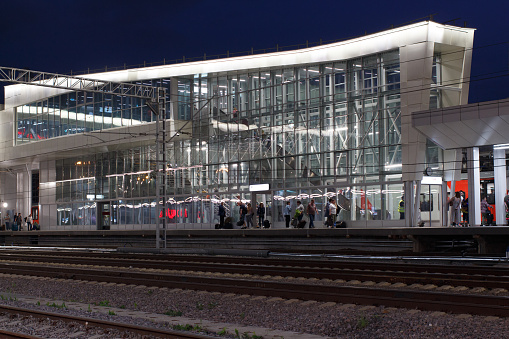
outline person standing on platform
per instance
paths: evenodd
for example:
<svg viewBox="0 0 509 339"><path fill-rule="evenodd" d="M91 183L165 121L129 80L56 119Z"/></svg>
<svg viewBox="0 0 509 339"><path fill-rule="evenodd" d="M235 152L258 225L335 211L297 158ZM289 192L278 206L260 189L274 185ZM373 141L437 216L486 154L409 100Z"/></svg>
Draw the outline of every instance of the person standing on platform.
<svg viewBox="0 0 509 339"><path fill-rule="evenodd" d="M329 207L328 226L330 228L334 228L335 226L336 217L337 211L337 207L336 203L334 199L331 199L331 201Z"/></svg>
<svg viewBox="0 0 509 339"><path fill-rule="evenodd" d="M464 226L468 226L469 224L469 213L468 198L464 198L461 204L461 211L463 215L463 220Z"/></svg>
<svg viewBox="0 0 509 339"><path fill-rule="evenodd" d="M263 223L265 219L264 217L265 215L265 208L263 203L261 201L257 209L257 214L259 219L258 221L258 225L259 227L263 227Z"/></svg>
<svg viewBox="0 0 509 339"><path fill-rule="evenodd" d="M507 195L504 198L505 213L506 225L509 225L509 191L507 191Z"/></svg>
<svg viewBox="0 0 509 339"><path fill-rule="evenodd" d="M247 207L246 224L247 228L252 228L253 226L253 221L254 211L250 202L249 204L248 202Z"/></svg>
<svg viewBox="0 0 509 339"><path fill-rule="evenodd" d="M225 203L221 202L218 209L218 215L220 219L220 227L221 229L224 228L225 212L224 204Z"/></svg>
<svg viewBox="0 0 509 339"><path fill-rule="evenodd" d="M300 200L297 201L296 215L299 222L302 220L304 213L304 206L302 205Z"/></svg>
<svg viewBox="0 0 509 339"><path fill-rule="evenodd" d="M238 202L239 207L239 211L240 219L237 225L238 226L242 227L240 228L246 228L245 223L247 212L247 208L244 202L240 201L241 202Z"/></svg>
<svg viewBox="0 0 509 339"><path fill-rule="evenodd" d="M311 199L311 200L307 207L307 213L309 217L310 221L309 228L314 228L314 221L317 209L315 203L314 199Z"/></svg>
<svg viewBox="0 0 509 339"><path fill-rule="evenodd" d="M290 201L288 201L287 200L286 205L284 208L283 214L285 219L286 227L287 228L289 228L291 217L291 210Z"/></svg>
<svg viewBox="0 0 509 339"><path fill-rule="evenodd" d="M33 221L32 214L28 214L30 215L27 218L27 230L30 230L28 231L32 230L32 225Z"/></svg>
<svg viewBox="0 0 509 339"><path fill-rule="evenodd" d="M401 199L398 205L398 211L400 214L400 219L405 219L405 207L404 194L403 196L402 194Z"/></svg>
<svg viewBox="0 0 509 339"><path fill-rule="evenodd" d="M486 198L486 196L484 196L481 202L481 211L482 217L483 219L482 224L488 224L488 216L490 212L489 210L491 207L492 206L488 204Z"/></svg>
<svg viewBox="0 0 509 339"><path fill-rule="evenodd" d="M329 198L327 201L325 208L324 215L324 225L327 226L328 226L328 220L330 213L330 206L332 199L333 198Z"/></svg>
<svg viewBox="0 0 509 339"><path fill-rule="evenodd" d="M451 210L452 218L452 226L460 226L460 217L461 219L460 213L460 209L462 200L461 197L460 192L455 192L455 197L453 198L452 211Z"/></svg>
<svg viewBox="0 0 509 339"><path fill-rule="evenodd" d="M9 215L7 211L5 218L5 222L6 230L10 230L11 228L10 216Z"/></svg>
<svg viewBox="0 0 509 339"><path fill-rule="evenodd" d="M22 230L22 226L23 220L21 213L18 213L17 217L16 218L16 222L18 226L18 231L21 231Z"/></svg>

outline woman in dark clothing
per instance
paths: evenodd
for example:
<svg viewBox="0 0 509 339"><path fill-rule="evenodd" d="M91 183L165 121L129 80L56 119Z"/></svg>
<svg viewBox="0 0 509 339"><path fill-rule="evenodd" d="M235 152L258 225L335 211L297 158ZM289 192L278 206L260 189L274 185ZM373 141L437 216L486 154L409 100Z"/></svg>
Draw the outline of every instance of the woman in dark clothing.
<svg viewBox="0 0 509 339"><path fill-rule="evenodd" d="M224 225L225 213L226 215L225 211L224 204L222 201L221 204L220 203L218 211L218 215L220 218L220 228L224 228Z"/></svg>

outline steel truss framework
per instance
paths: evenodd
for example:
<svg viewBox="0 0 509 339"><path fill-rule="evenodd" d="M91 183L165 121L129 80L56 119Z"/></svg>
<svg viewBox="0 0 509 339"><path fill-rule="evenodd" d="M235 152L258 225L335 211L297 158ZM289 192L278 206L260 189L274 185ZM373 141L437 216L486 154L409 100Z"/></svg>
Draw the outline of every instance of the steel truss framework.
<svg viewBox="0 0 509 339"><path fill-rule="evenodd" d="M115 82L72 76L0 66L0 81L22 84L56 88L65 90L80 91L135 97L147 100L158 105L153 110L157 116L156 125L156 137L157 167L156 186L158 186L157 193L157 202L156 248L160 248L160 246L166 247L166 217L164 212L164 206L161 210L161 201L166 202L166 129L165 119L160 117L166 117L166 101L167 96L166 89L144 85L136 84ZM158 126L162 120L162 129Z"/></svg>
<svg viewBox="0 0 509 339"><path fill-rule="evenodd" d="M147 99L156 98L156 87L131 83L122 83L103 80L91 79L75 76L70 76L59 74L0 66L0 81L22 84L32 85L78 91L86 91L98 93L127 96Z"/></svg>

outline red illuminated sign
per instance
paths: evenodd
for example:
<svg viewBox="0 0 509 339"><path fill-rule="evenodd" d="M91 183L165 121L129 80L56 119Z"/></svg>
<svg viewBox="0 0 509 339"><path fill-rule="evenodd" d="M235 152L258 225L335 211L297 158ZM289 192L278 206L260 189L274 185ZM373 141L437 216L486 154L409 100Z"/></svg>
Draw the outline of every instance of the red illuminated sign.
<svg viewBox="0 0 509 339"><path fill-rule="evenodd" d="M181 217L188 218L187 209L181 210L179 210L167 208L165 212L167 218L168 217L169 219L173 219L176 217ZM163 216L163 211L160 211L159 217L162 218Z"/></svg>

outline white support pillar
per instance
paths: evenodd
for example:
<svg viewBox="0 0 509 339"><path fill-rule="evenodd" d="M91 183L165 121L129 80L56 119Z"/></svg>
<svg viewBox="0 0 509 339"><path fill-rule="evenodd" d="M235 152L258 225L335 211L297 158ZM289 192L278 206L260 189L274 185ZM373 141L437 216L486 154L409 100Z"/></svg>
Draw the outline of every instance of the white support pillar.
<svg viewBox="0 0 509 339"><path fill-rule="evenodd" d="M451 225L452 227L454 220L454 214L453 209L451 206L447 206L448 208L448 212L447 225ZM449 198L451 199L455 197L455 185L456 181L452 179L451 184Z"/></svg>
<svg viewBox="0 0 509 339"><path fill-rule="evenodd" d="M503 202L506 194L507 189L506 168L506 160L505 149L499 149L493 148L494 170L495 197L496 211L497 225L506 225L505 212L505 206Z"/></svg>
<svg viewBox="0 0 509 339"><path fill-rule="evenodd" d="M447 203L447 182L443 181L441 188L441 193L442 201L441 199L442 213L442 226L448 226L449 222L449 213L448 215L449 210L449 206Z"/></svg>
<svg viewBox="0 0 509 339"><path fill-rule="evenodd" d="M467 160L468 182L468 192L469 214L469 225L481 225L480 198L480 174L479 151L479 147L472 147L467 149Z"/></svg>
<svg viewBox="0 0 509 339"><path fill-rule="evenodd" d="M414 207L412 226L418 226L418 220L420 216L420 201L421 185L421 181L416 181L415 188L415 194Z"/></svg>
<svg viewBox="0 0 509 339"><path fill-rule="evenodd" d="M454 149L450 150L444 150L444 181L451 181L450 193L449 198L454 198L456 189L455 184L457 180L461 180L462 149ZM452 213L447 213L443 212L445 217L443 221L443 225L446 226L452 223L451 219L452 217ZM443 203L446 211L450 212L453 210L446 204L447 200L447 194L443 194Z"/></svg>

